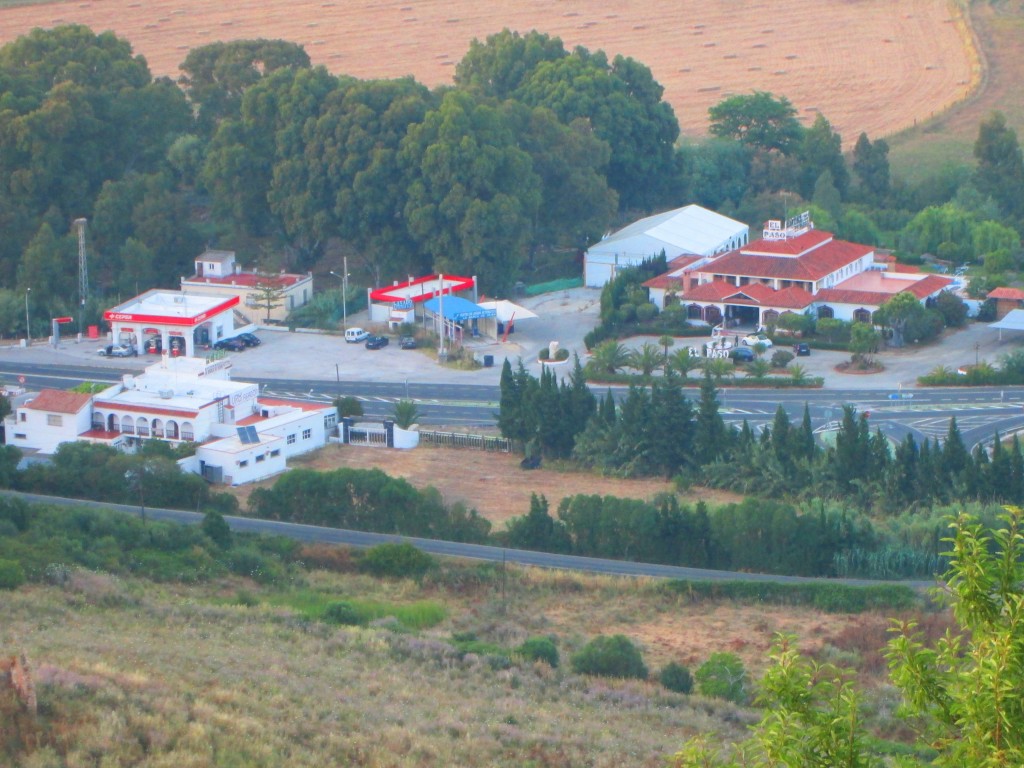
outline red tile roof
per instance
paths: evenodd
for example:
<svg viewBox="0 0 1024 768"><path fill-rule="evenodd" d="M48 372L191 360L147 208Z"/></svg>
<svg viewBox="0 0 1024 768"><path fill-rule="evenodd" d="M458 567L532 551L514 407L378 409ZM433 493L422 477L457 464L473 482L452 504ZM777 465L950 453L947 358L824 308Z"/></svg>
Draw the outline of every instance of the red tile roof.
<svg viewBox="0 0 1024 768"><path fill-rule="evenodd" d="M727 275L744 276L768 279L811 281L819 280L841 268L871 253L874 247L830 239L809 252L797 251L800 255L751 255L749 247L727 253L709 264L700 272ZM779 242L794 243L807 235L788 241L767 241L773 244ZM760 241L756 244L760 251Z"/></svg>
<svg viewBox="0 0 1024 768"><path fill-rule="evenodd" d="M915 295L919 300L930 296L944 289L953 283L952 278L934 274L929 274L922 279L914 283L905 290Z"/></svg>
<svg viewBox="0 0 1024 768"><path fill-rule="evenodd" d="M685 302L725 302L731 304L793 308L803 308L814 302L814 297L806 290L793 286L777 291L766 285L759 283L754 283L738 287L728 282L719 280L696 286L682 295L681 299Z"/></svg>
<svg viewBox="0 0 1024 768"><path fill-rule="evenodd" d="M92 395L61 390L45 389L23 407L28 409L56 413L76 414L88 405L92 399Z"/></svg>
<svg viewBox="0 0 1024 768"><path fill-rule="evenodd" d="M681 288L683 280L681 273L687 267L705 257L687 254L674 258L668 263L666 272L662 274L650 279L642 284L645 287L659 289Z"/></svg>
<svg viewBox="0 0 1024 768"><path fill-rule="evenodd" d="M300 409L304 411L318 411L327 408L333 407L332 403L309 401L284 399L280 398L260 397L258 403L263 405L280 406L288 406Z"/></svg>
<svg viewBox="0 0 1024 768"><path fill-rule="evenodd" d="M1016 288L1008 287L998 287L987 294L987 298L997 299L1020 300L1024 300L1024 291Z"/></svg>
<svg viewBox="0 0 1024 768"><path fill-rule="evenodd" d="M815 296L815 301L819 303L861 305L879 306L896 294L875 291L835 288L820 290Z"/></svg>
<svg viewBox="0 0 1024 768"><path fill-rule="evenodd" d="M833 239L833 234L822 230L811 230L801 235L783 240L766 240L762 239L756 240L738 250L744 254L757 255L770 255L795 256L816 248Z"/></svg>
<svg viewBox="0 0 1024 768"><path fill-rule="evenodd" d="M92 439L107 440L115 440L118 438L122 437L123 433L116 431L110 431L102 429L91 429L80 434L79 437Z"/></svg>

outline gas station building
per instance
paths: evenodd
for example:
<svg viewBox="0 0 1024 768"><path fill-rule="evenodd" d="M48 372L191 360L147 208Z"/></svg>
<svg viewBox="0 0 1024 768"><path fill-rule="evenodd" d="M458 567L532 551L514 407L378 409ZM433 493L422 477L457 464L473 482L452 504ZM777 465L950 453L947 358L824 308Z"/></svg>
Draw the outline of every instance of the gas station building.
<svg viewBox="0 0 1024 768"><path fill-rule="evenodd" d="M194 357L197 346L209 346L235 334L234 309L240 302L240 296L198 295L166 290L154 289L106 311L103 318L111 324L111 336L114 343L132 345L141 353L167 351L173 356Z"/></svg>

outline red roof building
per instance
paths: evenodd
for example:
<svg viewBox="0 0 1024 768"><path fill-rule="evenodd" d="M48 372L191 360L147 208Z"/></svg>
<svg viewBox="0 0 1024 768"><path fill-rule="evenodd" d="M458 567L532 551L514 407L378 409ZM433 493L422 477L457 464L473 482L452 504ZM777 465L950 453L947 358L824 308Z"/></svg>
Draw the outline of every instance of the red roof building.
<svg viewBox="0 0 1024 768"><path fill-rule="evenodd" d="M877 308L895 294L906 290L923 302L946 289L954 281L944 276L894 271L895 261L883 256L876 261L874 247L836 239L832 233L815 229L807 213L784 222L768 222L760 239L716 257L694 260L679 268L673 263L669 271L646 282L652 301L662 309L670 296L684 306L689 320L727 327L770 325L783 313L812 311L821 317L868 321Z"/></svg>

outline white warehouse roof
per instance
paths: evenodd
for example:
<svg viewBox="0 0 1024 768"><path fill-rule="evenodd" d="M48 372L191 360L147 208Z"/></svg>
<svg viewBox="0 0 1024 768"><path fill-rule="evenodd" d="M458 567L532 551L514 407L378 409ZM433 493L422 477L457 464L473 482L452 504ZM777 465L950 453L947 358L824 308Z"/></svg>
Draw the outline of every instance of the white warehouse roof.
<svg viewBox="0 0 1024 768"><path fill-rule="evenodd" d="M588 255L602 255L639 256L646 258L657 255L664 249L669 259L684 253L711 255L746 243L749 236L749 229L747 225L697 205L689 205L639 220L610 235L588 249ZM741 243L731 244L741 238Z"/></svg>

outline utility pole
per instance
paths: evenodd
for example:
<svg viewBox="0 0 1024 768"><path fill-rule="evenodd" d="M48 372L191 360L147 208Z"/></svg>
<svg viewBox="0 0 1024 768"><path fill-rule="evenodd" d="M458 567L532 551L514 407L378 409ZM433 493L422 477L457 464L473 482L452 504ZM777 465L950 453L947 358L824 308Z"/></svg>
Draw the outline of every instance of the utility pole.
<svg viewBox="0 0 1024 768"><path fill-rule="evenodd" d="M27 287L25 295L25 305L26 327L26 342L27 346L31 345L30 323L29 306L29 295L31 291L31 287Z"/></svg>
<svg viewBox="0 0 1024 768"><path fill-rule="evenodd" d="M347 256L343 256L343 294L342 298L343 304L343 331L347 329L347 295L348 279L349 275L347 267Z"/></svg>
<svg viewBox="0 0 1024 768"><path fill-rule="evenodd" d="M439 304L440 326L440 338L438 354L439 354L439 361L443 363L446 357L445 346L445 318L443 308L444 282L443 274L440 274L438 279L439 281Z"/></svg>

